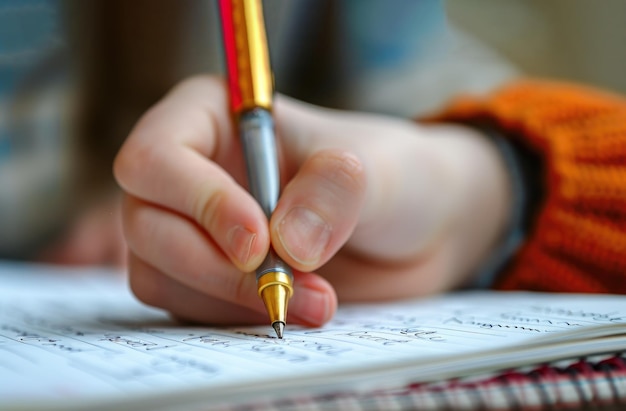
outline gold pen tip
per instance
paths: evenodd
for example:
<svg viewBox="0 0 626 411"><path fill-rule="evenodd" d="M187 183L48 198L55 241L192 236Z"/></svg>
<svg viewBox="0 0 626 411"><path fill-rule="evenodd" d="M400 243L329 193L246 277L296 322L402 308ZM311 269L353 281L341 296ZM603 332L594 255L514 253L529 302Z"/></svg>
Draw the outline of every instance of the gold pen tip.
<svg viewBox="0 0 626 411"><path fill-rule="evenodd" d="M281 339L283 338L283 332L285 327L285 323L281 321L277 321L273 323L272 322L272 326L275 331L278 338Z"/></svg>
<svg viewBox="0 0 626 411"><path fill-rule="evenodd" d="M258 289L259 294L265 305L271 323L279 338L282 338L284 329L286 322L288 302L291 297L293 292L292 281L291 277L282 272L269 272L260 277L257 281Z"/></svg>

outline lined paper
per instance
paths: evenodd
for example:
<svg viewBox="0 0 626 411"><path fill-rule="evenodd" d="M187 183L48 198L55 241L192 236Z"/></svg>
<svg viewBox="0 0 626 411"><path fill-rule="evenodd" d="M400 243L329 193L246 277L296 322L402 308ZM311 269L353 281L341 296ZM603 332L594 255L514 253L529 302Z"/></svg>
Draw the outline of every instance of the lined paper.
<svg viewBox="0 0 626 411"><path fill-rule="evenodd" d="M429 370L468 370L475 366L495 368L497 358L514 358L532 347L560 342L583 350L584 344L571 344L573 338L613 335L616 340L603 349L614 349L615 344L625 347L626 297L618 296L477 292L457 293L433 298L390 303L342 306L334 319L325 327L313 329L288 325L283 341L275 338L270 326L213 328L183 326L171 320L164 312L144 306L133 297L122 274L96 270L76 270L4 263L0 265L0 409L32 404L50 408L83 404L133 404L133 398L202 398L207 401L251 398L274 387L282 393L291 385L324 391L332 384L324 376L342 376L356 383L371 373L371 385L380 386L394 379L376 382L376 369L393 374L392 365L402 372L399 381L427 379ZM482 354L490 351L502 353L490 360ZM502 357L509 349L515 354Z"/></svg>

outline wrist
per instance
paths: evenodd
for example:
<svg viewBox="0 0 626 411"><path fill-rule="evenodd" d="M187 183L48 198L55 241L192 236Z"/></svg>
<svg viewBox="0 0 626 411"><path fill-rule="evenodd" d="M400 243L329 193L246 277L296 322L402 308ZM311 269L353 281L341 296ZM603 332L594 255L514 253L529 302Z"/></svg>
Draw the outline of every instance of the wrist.
<svg viewBox="0 0 626 411"><path fill-rule="evenodd" d="M452 237L450 242L452 263L452 286L461 286L473 282L478 269L494 253L507 231L512 214L513 202L513 187L511 177L501 151L494 141L475 128L461 125L434 125L426 127L436 145L450 176L451 189L456 193L453 206Z"/></svg>

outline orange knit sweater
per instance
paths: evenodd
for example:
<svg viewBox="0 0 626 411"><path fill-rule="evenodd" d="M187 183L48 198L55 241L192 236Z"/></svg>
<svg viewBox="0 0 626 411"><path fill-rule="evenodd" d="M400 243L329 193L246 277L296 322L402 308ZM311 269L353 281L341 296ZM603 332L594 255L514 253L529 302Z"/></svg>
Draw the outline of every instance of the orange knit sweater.
<svg viewBox="0 0 626 411"><path fill-rule="evenodd" d="M538 81L522 81L510 85L485 98L462 97L450 105L442 114L437 116L437 121L471 122L485 121L499 128L504 136L517 139L539 154L544 164L544 198L525 243L495 283L495 288L575 292L599 292L626 293L626 98L575 85Z"/></svg>

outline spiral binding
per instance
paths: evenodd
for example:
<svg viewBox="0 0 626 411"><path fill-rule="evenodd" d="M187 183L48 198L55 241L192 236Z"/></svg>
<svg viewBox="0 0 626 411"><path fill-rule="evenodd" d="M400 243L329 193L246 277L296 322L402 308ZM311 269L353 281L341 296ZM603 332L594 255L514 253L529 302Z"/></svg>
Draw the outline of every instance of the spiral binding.
<svg viewBox="0 0 626 411"><path fill-rule="evenodd" d="M620 353L607 357L590 357L564 362L545 364L533 367L513 369L494 374L461 379L454 379L443 382L414 384L398 390L367 393L341 393L323 396L303 397L258 403L243 406L218 408L222 410L249 411L271 410L292 411L353 410L357 411L382 410L390 411L401 410L462 410L466 411L481 410L533 410L617 410L626 409L626 353Z"/></svg>

